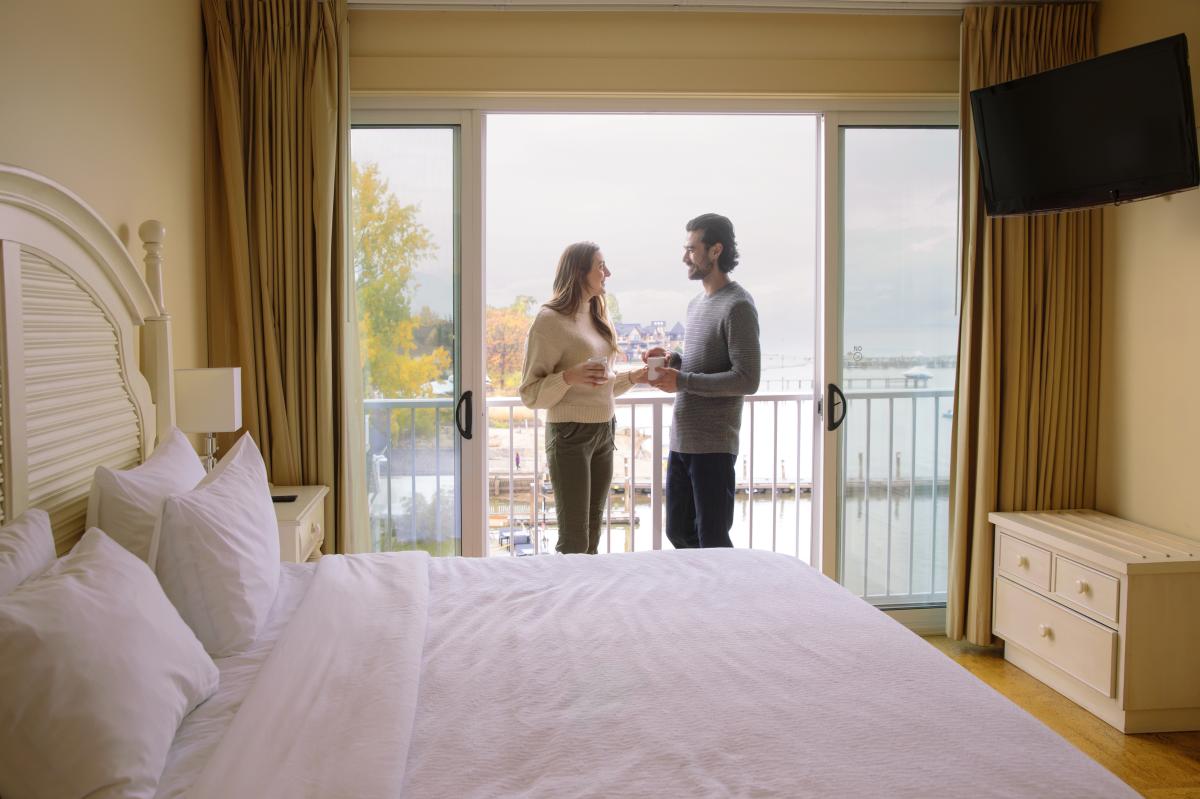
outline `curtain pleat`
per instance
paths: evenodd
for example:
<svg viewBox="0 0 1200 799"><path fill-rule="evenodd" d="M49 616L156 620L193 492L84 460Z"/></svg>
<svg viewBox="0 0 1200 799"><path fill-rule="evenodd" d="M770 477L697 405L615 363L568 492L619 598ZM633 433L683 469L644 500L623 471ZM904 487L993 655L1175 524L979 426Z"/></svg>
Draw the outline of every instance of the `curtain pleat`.
<svg viewBox="0 0 1200 799"><path fill-rule="evenodd" d="M327 485L332 490L326 504L326 551L355 551L367 538L365 484L355 306L347 260L348 23L345 0L203 0L206 114L205 187L209 353L210 366L242 366L245 427L258 441L272 482L281 485Z"/></svg>
<svg viewBox="0 0 1200 799"><path fill-rule="evenodd" d="M951 466L947 636L980 644L991 644L993 532L987 517L991 511L1042 510L1094 507L1098 424L1101 302L1101 213L1096 210L1001 218L985 217L981 175L969 102L969 91L1076 62L1095 55L1095 4L967 7L962 24L960 101L962 200L962 297Z"/></svg>

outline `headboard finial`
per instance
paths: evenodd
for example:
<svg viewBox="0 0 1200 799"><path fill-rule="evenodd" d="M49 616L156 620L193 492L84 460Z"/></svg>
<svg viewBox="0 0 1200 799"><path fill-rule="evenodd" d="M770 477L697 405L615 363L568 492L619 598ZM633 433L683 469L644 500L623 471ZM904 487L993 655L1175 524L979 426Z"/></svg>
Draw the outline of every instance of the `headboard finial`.
<svg viewBox="0 0 1200 799"><path fill-rule="evenodd" d="M159 221L150 219L143 222L139 227L138 232L146 252L144 259L146 270L146 282L157 305L160 315L166 315L162 278L162 250L166 232L165 225Z"/></svg>

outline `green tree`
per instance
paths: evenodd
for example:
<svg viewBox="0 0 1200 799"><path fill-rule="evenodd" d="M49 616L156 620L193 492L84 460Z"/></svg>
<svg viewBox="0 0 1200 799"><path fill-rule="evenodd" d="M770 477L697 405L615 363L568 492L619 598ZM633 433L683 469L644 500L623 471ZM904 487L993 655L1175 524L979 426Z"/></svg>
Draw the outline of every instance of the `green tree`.
<svg viewBox="0 0 1200 799"><path fill-rule="evenodd" d="M420 319L413 316L412 296L416 286L413 273L418 264L432 256L437 249L429 231L418 219L418 205L401 205L380 173L378 165L352 163L352 176L355 283L358 303L364 396L394 398L431 396L431 382L444 378L450 366L449 350L440 344L422 346L417 336Z"/></svg>

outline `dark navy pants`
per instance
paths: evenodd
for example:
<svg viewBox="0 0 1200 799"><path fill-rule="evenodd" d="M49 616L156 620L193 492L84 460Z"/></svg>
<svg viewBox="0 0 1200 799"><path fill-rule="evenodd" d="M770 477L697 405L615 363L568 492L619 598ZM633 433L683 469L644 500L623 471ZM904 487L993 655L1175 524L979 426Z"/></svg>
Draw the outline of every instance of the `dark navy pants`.
<svg viewBox="0 0 1200 799"><path fill-rule="evenodd" d="M729 453L686 454L672 451L669 455L665 490L666 494L667 516L666 530L668 538L675 548L732 547L729 534L734 514L735 470L736 455Z"/></svg>

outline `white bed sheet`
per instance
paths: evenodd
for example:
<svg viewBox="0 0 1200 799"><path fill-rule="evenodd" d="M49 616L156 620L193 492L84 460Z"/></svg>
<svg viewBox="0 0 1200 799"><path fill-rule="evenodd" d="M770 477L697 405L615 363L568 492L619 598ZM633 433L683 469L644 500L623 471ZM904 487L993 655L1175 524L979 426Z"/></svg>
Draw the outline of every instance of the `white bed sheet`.
<svg viewBox="0 0 1200 799"><path fill-rule="evenodd" d="M403 797L554 797L906 797L955 796L1060 799L1137 796L1126 785L1041 723L905 628L806 565L786 556L742 550L688 550L594 557L534 558L492 565L477 559L435 559L430 563L429 622Z"/></svg>
<svg viewBox="0 0 1200 799"><path fill-rule="evenodd" d="M901 626L795 559L760 552L708 550L625 555L492 559L363 556L351 564L322 558L309 597L298 612L200 779L205 797L227 797L252 784L255 796L307 799L347 796L410 797L490 797L843 796L1132 797L1135 792L1052 731ZM330 640L357 659L327 657L313 670L287 667L313 640ZM364 587L371 601L369 614L349 613ZM412 701L379 698L387 685L400 686ZM289 730L282 742L263 728ZM312 684L341 686L338 691L312 690ZM281 701L300 693L307 702Z"/></svg>
<svg viewBox="0 0 1200 799"><path fill-rule="evenodd" d="M209 760L254 682L257 675L307 591L316 569L316 563L282 563L278 591L262 633L246 652L215 661L220 674L218 691L186 717L180 727L169 753L156 795L157 799L176 799L183 796Z"/></svg>

